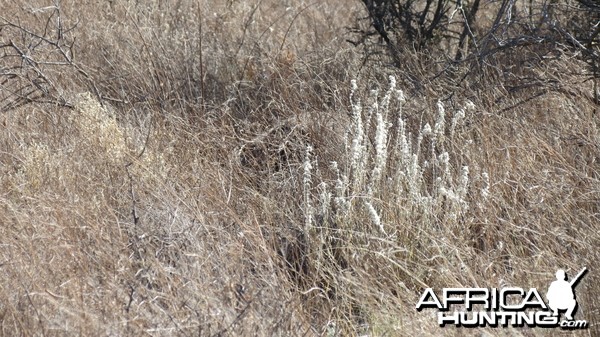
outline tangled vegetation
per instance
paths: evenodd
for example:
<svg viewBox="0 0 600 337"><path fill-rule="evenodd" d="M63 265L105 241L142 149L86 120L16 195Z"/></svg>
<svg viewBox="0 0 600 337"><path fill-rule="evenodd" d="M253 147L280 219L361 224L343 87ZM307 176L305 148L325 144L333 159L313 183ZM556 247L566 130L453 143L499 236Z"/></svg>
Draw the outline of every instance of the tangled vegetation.
<svg viewBox="0 0 600 337"><path fill-rule="evenodd" d="M475 329L439 328L434 312L414 310L423 288L513 286L546 289L559 268L572 275L586 266L590 271L577 288L578 315L590 321L589 329L571 332L579 336L597 336L600 310L600 139L598 107L598 7L590 1L334 1L307 3L300 1L49 1L22 3L0 0L0 38L0 335L13 336L174 336L554 336L554 329Z"/></svg>

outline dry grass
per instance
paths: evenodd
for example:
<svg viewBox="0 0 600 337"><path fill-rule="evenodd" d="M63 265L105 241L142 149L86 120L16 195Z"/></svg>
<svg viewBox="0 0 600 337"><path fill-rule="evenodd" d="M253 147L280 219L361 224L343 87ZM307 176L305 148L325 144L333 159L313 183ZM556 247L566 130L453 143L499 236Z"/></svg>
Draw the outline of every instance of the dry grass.
<svg viewBox="0 0 600 337"><path fill-rule="evenodd" d="M308 4L295 1L224 1L216 4L183 0L175 2L60 2L63 27L79 24L60 38L74 42L72 64L39 63L64 59L51 44L31 44L37 39L11 26L0 29L0 45L12 41L38 62L0 86L0 249L0 335L255 336L440 336L551 336L557 331L540 329L439 329L432 311L416 312L414 307L424 287L497 287L505 285L546 289L558 268L566 269L570 277L585 265L590 271L577 289L580 313L592 326L573 335L599 335L600 285L600 133L591 84L578 74L585 66L565 55L539 69L558 84L552 90L511 92L499 77L486 88L449 88L439 81L417 90L399 73L397 89L406 89L403 100L395 90L386 95L390 70L375 62L362 64L359 51L344 43L347 27L362 11L341 1ZM9 20L41 34L48 21L48 34L57 33L57 13L41 0L25 4L2 0L0 24ZM50 102L28 102L9 95L38 71L44 74L41 87L29 86L51 98ZM1 54L5 67L22 65L21 59ZM351 79L356 79L357 88L351 98Z"/></svg>

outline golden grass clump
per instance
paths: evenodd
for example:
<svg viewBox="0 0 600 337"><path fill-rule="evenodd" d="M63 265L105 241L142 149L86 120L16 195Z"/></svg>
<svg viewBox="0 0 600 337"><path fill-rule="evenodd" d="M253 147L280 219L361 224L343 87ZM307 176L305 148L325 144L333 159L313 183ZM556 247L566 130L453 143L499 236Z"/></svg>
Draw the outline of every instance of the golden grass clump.
<svg viewBox="0 0 600 337"><path fill-rule="evenodd" d="M79 139L76 143L82 148L76 149L85 152L95 153L105 159L109 165L124 165L126 157L128 153L126 134L122 128L117 122L114 115L112 117L105 108L89 93L78 94L75 105L75 112L72 116L74 128L79 132Z"/></svg>
<svg viewBox="0 0 600 337"><path fill-rule="evenodd" d="M24 158L19 176L20 177L18 185L25 185L32 192L39 190L39 188L45 185L47 177L56 175L56 170L60 168L60 161L55 155L51 154L47 146L40 144L33 144L27 148L25 152L28 155Z"/></svg>

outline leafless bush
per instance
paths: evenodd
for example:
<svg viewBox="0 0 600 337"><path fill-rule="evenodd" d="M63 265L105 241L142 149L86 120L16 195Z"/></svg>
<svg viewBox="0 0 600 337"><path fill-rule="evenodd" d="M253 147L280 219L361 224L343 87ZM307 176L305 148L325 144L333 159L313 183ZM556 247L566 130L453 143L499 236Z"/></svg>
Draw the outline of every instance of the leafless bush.
<svg viewBox="0 0 600 337"><path fill-rule="evenodd" d="M65 95L63 79L71 73L75 79L79 77L89 80L89 75L74 60L74 49L75 39L72 35L72 31L77 27L77 22L72 23L64 19L59 2L54 5L29 11L31 21L22 22L0 16L0 58L2 61L0 67L0 111L7 111L31 103L46 103L72 107L72 104ZM94 89L92 81L86 81Z"/></svg>
<svg viewBox="0 0 600 337"><path fill-rule="evenodd" d="M383 46L396 67L406 70L411 81L420 77L424 68L427 78L420 81L447 80L452 88L460 87L471 81L471 88L484 84L486 79L503 84L505 79L489 75L497 69L509 66L532 69L542 69L547 62L565 55L573 55L589 65L587 76L593 81L597 101L598 93L596 86L600 56L598 48L600 7L593 1L570 1L566 2L505 0L497 2L434 0L413 1L397 0L363 0L368 16L368 28L357 26L353 29L360 40L354 42L367 47L372 52ZM556 89L552 78L526 70L524 74L516 72L509 85L517 89L529 88ZM406 61L411 53L418 53L422 60L418 66ZM380 43L374 43L370 36L378 36Z"/></svg>

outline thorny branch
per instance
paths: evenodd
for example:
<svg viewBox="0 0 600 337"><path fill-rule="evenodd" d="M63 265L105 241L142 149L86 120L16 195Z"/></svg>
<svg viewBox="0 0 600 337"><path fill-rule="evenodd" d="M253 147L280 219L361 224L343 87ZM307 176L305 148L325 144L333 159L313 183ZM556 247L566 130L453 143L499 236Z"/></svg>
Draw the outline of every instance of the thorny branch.
<svg viewBox="0 0 600 337"><path fill-rule="evenodd" d="M50 103L71 108L74 106L64 97L59 83L60 73L65 71L65 68L70 69L81 75L101 102L101 97L90 75L78 64L74 60L74 48L76 40L71 34L78 25L78 21L65 28L60 3L56 2L53 6L31 11L32 16L48 12L43 30L39 33L22 23L10 20L0 14L0 85L0 112L8 111L32 103Z"/></svg>

